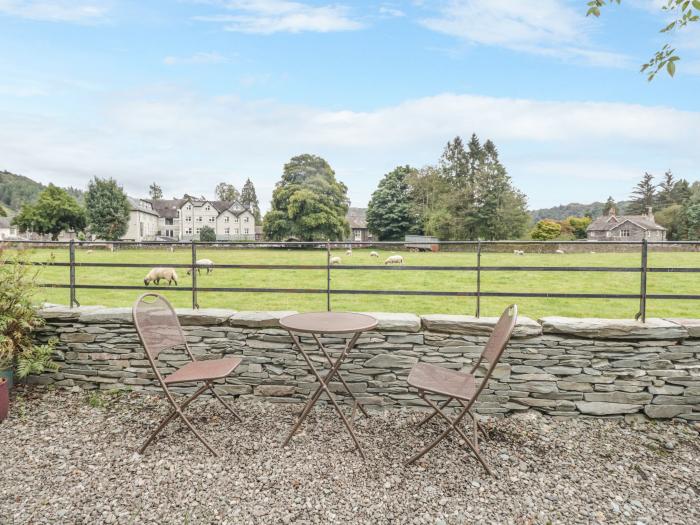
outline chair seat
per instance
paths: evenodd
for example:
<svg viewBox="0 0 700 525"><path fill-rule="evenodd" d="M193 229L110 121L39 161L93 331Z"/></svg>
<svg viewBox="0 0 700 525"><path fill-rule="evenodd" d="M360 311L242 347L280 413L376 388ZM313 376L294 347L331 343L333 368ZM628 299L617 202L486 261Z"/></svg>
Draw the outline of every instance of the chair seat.
<svg viewBox="0 0 700 525"><path fill-rule="evenodd" d="M476 386L474 376L470 374L449 369L426 363L419 363L414 366L409 375L407 381L409 385L421 390L465 400L471 399L474 395L476 391Z"/></svg>
<svg viewBox="0 0 700 525"><path fill-rule="evenodd" d="M205 381L225 378L241 364L242 357L230 357L220 359L195 361L188 363L172 374L163 379L166 384L201 381Z"/></svg>

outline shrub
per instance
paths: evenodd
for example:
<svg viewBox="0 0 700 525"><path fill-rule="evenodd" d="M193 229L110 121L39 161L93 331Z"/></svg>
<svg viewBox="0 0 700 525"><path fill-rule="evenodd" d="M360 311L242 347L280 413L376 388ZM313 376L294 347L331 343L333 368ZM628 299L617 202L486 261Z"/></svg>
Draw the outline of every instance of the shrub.
<svg viewBox="0 0 700 525"><path fill-rule="evenodd" d="M55 339L43 345L35 345L32 338L32 332L44 324L43 319L38 316L32 302L33 297L37 288L35 282L36 272L19 257L8 260L0 260L0 369L16 366L18 377L22 378L34 373L41 373L48 369L56 369L57 365L52 361Z"/></svg>
<svg viewBox="0 0 700 525"><path fill-rule="evenodd" d="M216 241L216 234L213 228L206 226L202 226L200 233L200 240L206 242L212 242Z"/></svg>

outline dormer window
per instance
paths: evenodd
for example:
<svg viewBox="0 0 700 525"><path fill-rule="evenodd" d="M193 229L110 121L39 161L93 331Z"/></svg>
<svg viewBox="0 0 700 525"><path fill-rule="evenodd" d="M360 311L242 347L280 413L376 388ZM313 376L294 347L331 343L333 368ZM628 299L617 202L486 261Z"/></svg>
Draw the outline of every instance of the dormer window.
<svg viewBox="0 0 700 525"><path fill-rule="evenodd" d="M230 218L227 216L224 217L224 222L227 223L230 221Z"/></svg>
<svg viewBox="0 0 700 525"><path fill-rule="evenodd" d="M211 209L212 208L208 205L205 206L205 211L210 211Z"/></svg>
<svg viewBox="0 0 700 525"><path fill-rule="evenodd" d="M188 211L192 209L191 205L189 204L186 205L186 210L188 210Z"/></svg>
<svg viewBox="0 0 700 525"><path fill-rule="evenodd" d="M247 215L244 219L244 222L248 223L249 222L249 218Z"/></svg>

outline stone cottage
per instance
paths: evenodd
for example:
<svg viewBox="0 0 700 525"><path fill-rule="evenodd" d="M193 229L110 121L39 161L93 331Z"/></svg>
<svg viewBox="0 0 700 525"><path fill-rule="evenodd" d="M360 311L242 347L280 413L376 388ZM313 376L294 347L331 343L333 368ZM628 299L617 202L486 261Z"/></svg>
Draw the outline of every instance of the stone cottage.
<svg viewBox="0 0 700 525"><path fill-rule="evenodd" d="M642 215L617 215L614 208L611 209L608 215L596 218L587 228L587 236L588 240L602 241L640 241L644 239L651 241L664 241L666 238L666 229L656 223L652 212L652 208L648 207L646 213Z"/></svg>

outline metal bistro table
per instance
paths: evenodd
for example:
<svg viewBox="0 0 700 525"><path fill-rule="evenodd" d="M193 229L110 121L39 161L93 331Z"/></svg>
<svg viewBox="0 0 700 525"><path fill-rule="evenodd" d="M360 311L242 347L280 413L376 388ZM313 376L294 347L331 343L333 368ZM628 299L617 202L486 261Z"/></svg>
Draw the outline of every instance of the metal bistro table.
<svg viewBox="0 0 700 525"><path fill-rule="evenodd" d="M280 319L280 325L288 331L298 352L300 353L319 382L319 386L307 402L298 420L284 442L283 446L287 445L319 399L321 394L325 392L338 413L351 436L360 455L364 459L364 453L353 429L353 425L347 418L337 403L329 388L330 383L336 375L345 389L365 416L369 415L351 391L339 371L340 366L354 346L362 333L371 330L377 326L377 320L369 315L351 313L329 312L293 314ZM313 364L301 343L299 333L311 334L330 365L330 369L324 378ZM328 350L319 339L319 334L349 334L353 334L338 357L333 361Z"/></svg>

